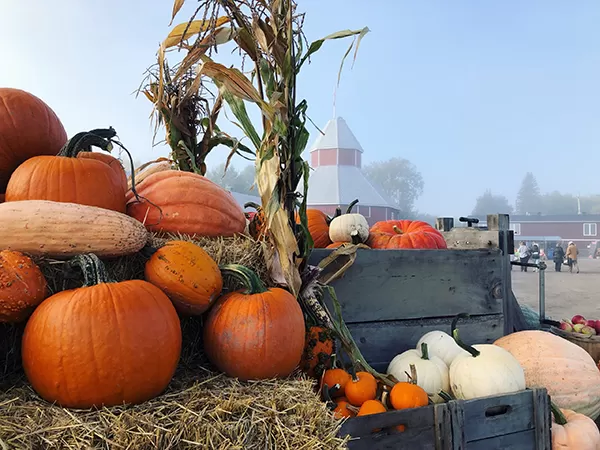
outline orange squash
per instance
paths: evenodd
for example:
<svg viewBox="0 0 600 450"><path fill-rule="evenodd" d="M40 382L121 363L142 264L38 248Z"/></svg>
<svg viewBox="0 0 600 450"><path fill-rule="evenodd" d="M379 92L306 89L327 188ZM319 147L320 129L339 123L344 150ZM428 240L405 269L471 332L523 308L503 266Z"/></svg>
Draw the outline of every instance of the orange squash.
<svg viewBox="0 0 600 450"><path fill-rule="evenodd" d="M594 421L588 417L570 410L562 410L552 403L553 422L551 430L552 438L552 450L597 450L600 446L600 432Z"/></svg>
<svg viewBox="0 0 600 450"><path fill-rule="evenodd" d="M130 190L128 196L127 213L144 224L149 231L214 237L219 236L232 236L245 230L246 221L242 208L230 193L207 178L194 173L175 170L166 170L154 173L146 178L135 187L141 199L136 199Z"/></svg>
<svg viewBox="0 0 600 450"><path fill-rule="evenodd" d="M339 389L331 394L332 398L341 397L345 395L345 388L347 384L351 379L351 375L343 369L339 368L335 368L326 370L323 377L322 384L327 386L330 389L339 384Z"/></svg>
<svg viewBox="0 0 600 450"><path fill-rule="evenodd" d="M370 247L374 249L447 249L446 241L441 233L426 222L405 220L389 220L375 223L370 230L370 236L366 243Z"/></svg>
<svg viewBox="0 0 600 450"><path fill-rule="evenodd" d="M370 373L361 371L356 373L346 385L345 388L345 395L351 404L359 407L363 405L366 401L375 399L377 392L377 381Z"/></svg>
<svg viewBox="0 0 600 450"><path fill-rule="evenodd" d="M48 294L47 282L38 266L28 257L21 253L16 251L2 250L0 254L0 322L20 322L24 320L30 315L34 308L46 298Z"/></svg>
<svg viewBox="0 0 600 450"><path fill-rule="evenodd" d="M246 286L245 290L227 294L218 299L209 312L204 324L204 350L210 361L221 371L229 376L245 380L284 377L290 375L299 364L304 349L305 325L303 312L296 298L289 292L280 288L267 289L250 269L239 265L228 265L221 268L224 273L239 278Z"/></svg>
<svg viewBox="0 0 600 450"><path fill-rule="evenodd" d="M9 179L13 171L21 164L30 158L41 155L56 155L67 141L67 135L63 126L59 119L52 109L39 98L23 90L8 88L0 88L0 150L0 193L4 193Z"/></svg>
<svg viewBox="0 0 600 450"><path fill-rule="evenodd" d="M99 146L105 150L109 148L109 140L117 134L113 129L76 134L61 150L57 156L39 156L28 159L13 172L6 188L6 202L30 200L44 200L93 206L124 213L125 209L125 186L123 181L124 173L122 166L120 173L105 161L116 160L108 155L110 159L101 159L101 157L77 157L83 151L91 152L91 145Z"/></svg>
<svg viewBox="0 0 600 450"><path fill-rule="evenodd" d="M221 293L223 283L221 273L215 261L199 246L187 241L171 241L158 249L145 264L145 280L158 287L170 298L178 312L190 315L200 315L206 311Z"/></svg>
<svg viewBox="0 0 600 450"><path fill-rule="evenodd" d="M179 319L173 305L162 291L146 281L138 280L111 282L102 263L94 254L75 257L71 262L84 272L85 287L60 292L43 301L35 310L26 325L22 341L22 360L25 373L32 386L41 397L50 402L56 402L63 407L84 408L142 403L158 395L167 387L176 369L180 355L182 338Z"/></svg>
<svg viewBox="0 0 600 450"><path fill-rule="evenodd" d="M312 326L306 333L304 352L301 360L300 367L309 377L320 378L324 371L330 368L332 364L332 356L334 352L334 340L331 331L327 328L316 326Z"/></svg>

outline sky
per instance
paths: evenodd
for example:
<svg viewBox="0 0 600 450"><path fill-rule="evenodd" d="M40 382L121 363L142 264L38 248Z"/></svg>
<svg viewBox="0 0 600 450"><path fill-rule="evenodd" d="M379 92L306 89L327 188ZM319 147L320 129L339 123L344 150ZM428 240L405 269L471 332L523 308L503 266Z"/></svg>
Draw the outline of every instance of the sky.
<svg viewBox="0 0 600 450"><path fill-rule="evenodd" d="M337 92L336 113L347 122L364 149L363 163L397 157L409 159L423 175L426 190L415 206L423 213L453 216L470 214L477 197L488 188L513 202L526 171L535 173L542 192L556 190L584 195L598 194L596 168L600 165L600 2L593 0L564 1L552 0L505 0L501 1L451 0L298 0L300 8L307 13L304 31L310 41L341 29L369 27L371 31L363 40L354 67L346 66ZM152 147L153 130L150 123L151 104L143 97L134 96L146 68L155 61L156 48L168 33L172 0L57 0L0 0L0 40L3 44L0 86L24 89L43 99L59 115L69 135L95 128L114 126L123 142L141 162L169 154L165 146ZM299 93L308 100L310 118L321 127L333 116L333 95L339 64L348 42L327 42L299 78ZM224 161L227 148L209 155L208 166ZM198 3L189 1L180 14L180 21L186 20ZM220 54L221 62L235 62L232 56ZM310 127L312 143L319 132ZM234 163L240 169L246 162L238 158ZM234 126L224 129L236 134Z"/></svg>

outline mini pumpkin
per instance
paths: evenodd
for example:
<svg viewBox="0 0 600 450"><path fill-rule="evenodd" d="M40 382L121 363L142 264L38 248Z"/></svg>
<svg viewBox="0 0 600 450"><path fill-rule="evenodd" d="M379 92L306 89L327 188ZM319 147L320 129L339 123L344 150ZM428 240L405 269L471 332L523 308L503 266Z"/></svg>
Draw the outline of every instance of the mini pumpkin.
<svg viewBox="0 0 600 450"><path fill-rule="evenodd" d="M0 322L7 322L14 323L24 321L31 313L48 295L48 289L46 280L39 267L29 257L18 251L2 250L0 254Z"/></svg>
<svg viewBox="0 0 600 450"><path fill-rule="evenodd" d="M93 206L125 213L125 176L122 166L110 163L110 161L118 161L114 158L106 159L96 155L83 158L77 157L82 151L91 152L91 146L98 146L104 150L109 150L112 145L110 141L116 134L115 129L97 130L86 133L79 133L69 140L56 156L37 156L29 159L19 166L11 176L6 189L6 201L44 200Z"/></svg>
<svg viewBox="0 0 600 450"><path fill-rule="evenodd" d="M170 298L178 312L190 315L200 315L207 311L212 304L221 293L223 283L221 273L217 264L204 249L191 242L183 241L169 241L162 248L157 249L145 265L145 280L158 287Z"/></svg>
<svg viewBox="0 0 600 450"><path fill-rule="evenodd" d="M552 440L552 450L596 450L600 448L600 432L595 422L587 416L575 412L571 410L560 409L553 403L551 403L553 417L553 421L551 430Z"/></svg>
<svg viewBox="0 0 600 450"><path fill-rule="evenodd" d="M253 271L241 265L226 265L220 269L224 273L237 278L244 283L247 289L227 294L218 299L208 314L204 324L204 350L209 359L219 370L232 377L236 377L242 380L261 379L289 376L298 365L304 349L305 331L304 315L296 298L289 292L280 288L266 288Z"/></svg>
<svg viewBox="0 0 600 450"><path fill-rule="evenodd" d="M323 376L322 383L325 386L332 388L337 385L339 385L339 387L336 391L331 394L333 398L345 396L345 389L346 385L350 382L352 377L348 372L343 369L339 368L335 368L333 369L329 369L325 371Z"/></svg>
<svg viewBox="0 0 600 450"><path fill-rule="evenodd" d="M309 377L320 378L324 371L332 367L332 356L334 352L334 341L331 330L324 327L316 326L312 326L306 331L305 345L303 355L301 360L300 367Z"/></svg>
<svg viewBox="0 0 600 450"><path fill-rule="evenodd" d="M351 405L347 400L340 399L336 401L333 411L334 417L340 419L354 417L357 415L350 409Z"/></svg>
<svg viewBox="0 0 600 450"><path fill-rule="evenodd" d="M368 400L372 400L376 398L377 392L377 381L369 372L360 371L359 372L353 373L350 381L345 385L345 395L350 403L355 406L359 407Z"/></svg>
<svg viewBox="0 0 600 450"><path fill-rule="evenodd" d="M429 404L429 398L426 391L416 384L412 382L399 382L394 385L390 393L389 398L393 408L397 410L408 409L426 406ZM399 431L403 431L404 427L400 425Z"/></svg>
<svg viewBox="0 0 600 450"><path fill-rule="evenodd" d="M369 236L369 225L364 215L351 213L352 209L359 200L354 200L349 206L346 214L341 214L341 209L337 208L335 217L334 217L329 225L329 237L332 242L344 242L361 243L366 242Z"/></svg>
<svg viewBox="0 0 600 450"><path fill-rule="evenodd" d="M375 223L371 228L369 238L366 243L373 249L447 249L446 241L441 233L426 222L405 220L389 220Z"/></svg>
<svg viewBox="0 0 600 450"><path fill-rule="evenodd" d="M372 400L368 400L363 403L356 415L357 417L375 414L379 414L387 412L386 407L379 401L374 399ZM382 430L380 429L373 429L374 434Z"/></svg>
<svg viewBox="0 0 600 450"><path fill-rule="evenodd" d="M84 287L60 292L43 301L35 310L25 326L22 342L22 360L25 373L32 386L41 397L50 402L56 402L63 407L84 408L142 403L158 395L167 387L176 369L180 355L182 338L179 318L170 300L160 289L143 280L113 282L109 279L104 266L94 254L76 256L70 263L81 268L85 283Z"/></svg>

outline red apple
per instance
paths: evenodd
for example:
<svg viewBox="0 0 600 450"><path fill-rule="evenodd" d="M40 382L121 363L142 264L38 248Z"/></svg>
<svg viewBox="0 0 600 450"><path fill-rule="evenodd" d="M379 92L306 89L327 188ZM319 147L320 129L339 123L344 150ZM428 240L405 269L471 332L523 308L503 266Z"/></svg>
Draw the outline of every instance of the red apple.
<svg viewBox="0 0 600 450"><path fill-rule="evenodd" d="M597 320L588 320L590 319L586 320L585 325L587 326L595 329Z"/></svg>
<svg viewBox="0 0 600 450"><path fill-rule="evenodd" d="M574 324L584 324L585 326L586 321L585 317L584 317L580 315L574 315L571 321Z"/></svg>
<svg viewBox="0 0 600 450"><path fill-rule="evenodd" d="M600 335L600 320L596 320L596 323L594 328L596 329L598 335L599 333Z"/></svg>
<svg viewBox="0 0 600 450"><path fill-rule="evenodd" d="M560 329L568 332L572 332L573 331L573 327L571 323L563 320L560 324Z"/></svg>

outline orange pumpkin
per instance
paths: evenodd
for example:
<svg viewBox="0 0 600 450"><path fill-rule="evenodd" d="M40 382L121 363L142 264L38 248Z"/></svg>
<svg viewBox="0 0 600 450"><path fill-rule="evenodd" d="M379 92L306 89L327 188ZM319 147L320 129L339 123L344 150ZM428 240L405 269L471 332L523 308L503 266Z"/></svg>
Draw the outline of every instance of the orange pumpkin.
<svg viewBox="0 0 600 450"><path fill-rule="evenodd" d="M349 408L350 404L347 400L338 399L333 410L334 416L335 418L340 419L354 417L357 415Z"/></svg>
<svg viewBox="0 0 600 450"><path fill-rule="evenodd" d="M170 298L178 312L191 315L200 315L206 311L221 293L223 283L221 273L217 264L201 247L190 242L182 241L171 241L158 249L145 264L145 280L158 287Z"/></svg>
<svg viewBox="0 0 600 450"><path fill-rule="evenodd" d="M129 189L127 175L120 160L107 153L99 152L91 152L85 151L77 154L77 158L83 158L94 159L103 162L109 166L115 173L120 180L123 187L123 192L125 192Z"/></svg>
<svg viewBox="0 0 600 450"><path fill-rule="evenodd" d="M399 382L394 385L390 393L389 399L394 409L398 410L414 408L425 406L427 406L429 402L429 398L425 390L416 384L409 382Z"/></svg>
<svg viewBox="0 0 600 450"><path fill-rule="evenodd" d="M167 170L154 173L146 178L137 185L136 189L140 197L139 201L134 197L132 191L128 192L127 214L144 223L147 229L154 232L175 233L203 236L232 236L237 233L242 233L246 225L246 220L242 208L230 193L207 178L194 173L175 170Z"/></svg>
<svg viewBox="0 0 600 450"><path fill-rule="evenodd" d="M39 200L45 200L93 206L125 213L125 190L123 179L124 172L120 174L104 160L94 157L78 158L81 151L91 152L91 145L99 146L105 150L110 148L109 139L117 135L113 129L76 134L61 150L57 156L38 156L27 160L14 171L8 183L6 190L6 201Z"/></svg>
<svg viewBox="0 0 600 450"><path fill-rule="evenodd" d="M0 322L20 322L24 320L30 315L34 308L46 298L48 294L47 282L38 266L28 257L18 251L0 250Z"/></svg>
<svg viewBox="0 0 600 450"><path fill-rule="evenodd" d="M552 450L597 450L600 446L600 432L595 422L587 416L575 412L571 410L562 410L552 403L553 422L551 430L552 440Z"/></svg>
<svg viewBox="0 0 600 450"><path fill-rule="evenodd" d="M305 373L311 377L320 378L324 371L330 368L332 364L332 356L334 352L334 342L332 332L326 328L317 326L313 326L306 332L304 352L301 360L300 367Z"/></svg>
<svg viewBox="0 0 600 450"><path fill-rule="evenodd" d="M370 373L361 371L356 373L346 385L345 388L345 395L348 399L348 400L352 405L360 407L368 400L372 400L376 398L377 392L377 381Z"/></svg>
<svg viewBox="0 0 600 450"><path fill-rule="evenodd" d="M334 386L339 385L339 389L333 392L331 396L335 398L337 397L341 397L345 395L345 388L347 384L351 379L351 375L343 369L339 368L335 368L333 369L329 369L325 371L323 377L322 381L322 385L325 386L325 385L329 388L333 388Z"/></svg>
<svg viewBox="0 0 600 450"><path fill-rule="evenodd" d="M296 298L287 291L279 288L267 289L250 269L239 265L228 265L221 268L222 272L240 279L246 285L246 290L227 294L219 298L210 311L204 325L204 350L210 361L221 371L230 376L245 380L289 376L299 364L303 352L305 323L303 313Z"/></svg>
<svg viewBox="0 0 600 450"><path fill-rule="evenodd" d="M363 403L358 412L356 416L362 416L387 412L386 408L380 401L376 400L368 400Z"/></svg>
<svg viewBox="0 0 600 450"><path fill-rule="evenodd" d="M67 135L62 124L52 109L39 98L25 91L9 88L0 88L0 193L4 193L9 179L13 171L26 160L35 156L44 155L56 155L67 140Z"/></svg>
<svg viewBox="0 0 600 450"><path fill-rule="evenodd" d="M331 242L329 235L329 225L332 219L323 212L316 209L307 209L306 211L308 226L308 230L313 240L314 248L326 248ZM298 214L296 214L296 222L300 224L300 218Z"/></svg>
<svg viewBox="0 0 600 450"><path fill-rule="evenodd" d="M374 249L446 249L447 247L445 239L441 233L426 222L405 220L390 220L378 222L371 227L369 238L365 244Z"/></svg>
<svg viewBox="0 0 600 450"><path fill-rule="evenodd" d="M27 323L22 340L22 356L24 371L31 385L41 397L50 402L56 402L63 407L86 408L144 402L160 394L168 385L176 369L180 355L182 338L179 318L171 302L161 290L144 280L133 280L116 283L109 280L103 265L94 254L75 257L72 262L83 270L85 287L60 292L43 301L36 309Z"/></svg>

